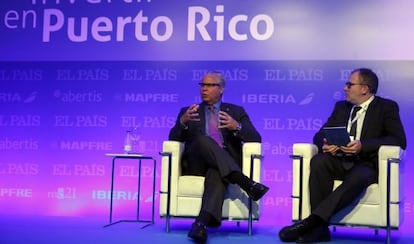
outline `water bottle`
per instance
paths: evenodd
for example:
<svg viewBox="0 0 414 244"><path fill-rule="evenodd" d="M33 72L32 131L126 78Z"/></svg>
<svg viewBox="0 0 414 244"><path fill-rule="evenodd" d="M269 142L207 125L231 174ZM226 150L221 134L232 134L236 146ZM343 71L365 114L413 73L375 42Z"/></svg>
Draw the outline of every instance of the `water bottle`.
<svg viewBox="0 0 414 244"><path fill-rule="evenodd" d="M131 130L127 130L126 133L124 144L124 153L126 154L130 154L132 150L132 135Z"/></svg>
<svg viewBox="0 0 414 244"><path fill-rule="evenodd" d="M131 153L139 153L139 148L138 148L140 137L139 131L137 127L135 127L130 130L131 131L130 135L131 141Z"/></svg>

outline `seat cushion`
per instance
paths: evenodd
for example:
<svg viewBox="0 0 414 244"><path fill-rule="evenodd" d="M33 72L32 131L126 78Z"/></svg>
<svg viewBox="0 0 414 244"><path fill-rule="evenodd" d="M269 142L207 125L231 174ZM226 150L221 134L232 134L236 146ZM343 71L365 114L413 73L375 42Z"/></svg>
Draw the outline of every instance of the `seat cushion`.
<svg viewBox="0 0 414 244"><path fill-rule="evenodd" d="M204 177L199 176L183 175L185 176L180 176L178 180L178 196L183 197L197 197L201 198L204 190Z"/></svg>
<svg viewBox="0 0 414 244"><path fill-rule="evenodd" d="M202 195L204 190L204 177L196 176L180 176L178 180L177 211L173 213L179 216L196 216L198 215L201 204ZM247 195L241 190L239 186L230 183L227 188L222 212L223 218L229 218L235 220L246 220L248 217L248 206L249 199ZM259 202L252 202L252 216L256 221L259 217Z"/></svg>
<svg viewBox="0 0 414 244"><path fill-rule="evenodd" d="M380 203L380 196L378 184L374 183L376 184L371 184L367 189L365 193L362 197L359 202L360 204L379 205ZM334 184L334 189L338 187L342 182L337 180Z"/></svg>

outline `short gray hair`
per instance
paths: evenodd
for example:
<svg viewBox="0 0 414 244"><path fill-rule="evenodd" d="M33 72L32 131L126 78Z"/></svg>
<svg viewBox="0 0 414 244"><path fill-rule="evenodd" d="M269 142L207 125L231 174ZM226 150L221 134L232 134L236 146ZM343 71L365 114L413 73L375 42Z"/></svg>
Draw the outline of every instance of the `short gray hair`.
<svg viewBox="0 0 414 244"><path fill-rule="evenodd" d="M216 71L209 71L204 75L207 76L209 75L217 77L222 87L225 87L226 81L224 76L222 72Z"/></svg>

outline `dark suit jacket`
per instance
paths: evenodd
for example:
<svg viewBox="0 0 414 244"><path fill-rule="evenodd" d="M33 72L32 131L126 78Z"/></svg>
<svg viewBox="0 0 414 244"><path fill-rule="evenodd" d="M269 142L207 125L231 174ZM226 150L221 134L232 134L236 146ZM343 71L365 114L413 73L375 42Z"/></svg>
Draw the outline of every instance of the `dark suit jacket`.
<svg viewBox="0 0 414 244"><path fill-rule="evenodd" d="M251 122L249 117L242 106L222 102L220 106L220 110L227 112L232 118L241 123L242 127L241 131L239 133L226 129L220 129L224 140L223 148L228 151L237 163L241 164L242 146L242 142L261 142L261 136ZM186 130L180 123L180 118L189 107L182 108L179 113L174 127L170 130L169 139L170 140L185 142L185 146L182 165L185 171L186 165L186 156L189 146L197 136L206 135L205 124L206 124L205 111L206 107L205 103L201 103L199 109L200 121L189 121L188 126Z"/></svg>
<svg viewBox="0 0 414 244"><path fill-rule="evenodd" d="M381 145L394 145L399 146L404 149L406 148L406 137L400 117L398 104L394 101L376 96L367 109L361 133L361 139L362 149L359 155L361 161L368 162L373 168L378 169L378 150ZM346 127L353 104L346 101L340 101L335 104L334 110L323 127L342 126ZM318 145L320 152L323 143L324 134L320 129L314 136L314 144Z"/></svg>

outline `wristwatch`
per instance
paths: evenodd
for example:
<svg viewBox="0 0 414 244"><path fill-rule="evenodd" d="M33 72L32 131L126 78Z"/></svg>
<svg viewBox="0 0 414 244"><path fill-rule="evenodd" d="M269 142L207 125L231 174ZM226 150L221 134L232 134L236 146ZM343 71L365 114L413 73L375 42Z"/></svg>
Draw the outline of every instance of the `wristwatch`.
<svg viewBox="0 0 414 244"><path fill-rule="evenodd" d="M238 123L237 128L236 126L236 130L233 131L233 135L236 136L238 136L240 131L241 131L242 127L241 123Z"/></svg>
<svg viewBox="0 0 414 244"><path fill-rule="evenodd" d="M180 123L180 124L182 128L182 129L187 130L188 128L188 124L186 124Z"/></svg>
<svg viewBox="0 0 414 244"><path fill-rule="evenodd" d="M242 127L241 123L238 123L237 128L236 126L236 131L239 131L237 132L241 131Z"/></svg>

